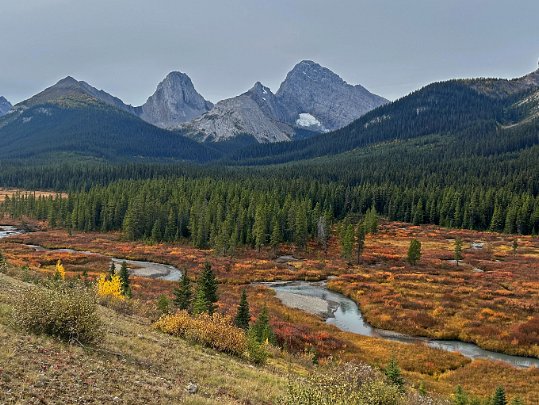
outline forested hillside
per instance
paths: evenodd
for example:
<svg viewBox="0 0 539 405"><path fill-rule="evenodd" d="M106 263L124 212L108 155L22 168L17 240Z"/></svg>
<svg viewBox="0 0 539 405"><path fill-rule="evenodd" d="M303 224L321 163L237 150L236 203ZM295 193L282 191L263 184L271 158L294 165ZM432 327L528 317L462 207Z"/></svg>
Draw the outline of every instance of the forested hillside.
<svg viewBox="0 0 539 405"><path fill-rule="evenodd" d="M126 112L93 100L87 101L80 105L77 99L76 105L71 101L70 105L42 104L28 108L20 114L14 113L4 117L0 122L0 158L6 160L22 160L27 163L37 160L48 163L60 160L100 160L109 162L158 160L165 161L175 160L206 161L220 157L219 153L180 135L153 126Z"/></svg>

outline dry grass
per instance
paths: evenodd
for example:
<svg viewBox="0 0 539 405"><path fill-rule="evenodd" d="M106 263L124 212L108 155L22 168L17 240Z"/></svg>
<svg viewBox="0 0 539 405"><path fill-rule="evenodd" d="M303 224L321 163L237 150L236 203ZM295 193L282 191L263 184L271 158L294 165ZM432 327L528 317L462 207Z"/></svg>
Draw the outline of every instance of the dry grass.
<svg viewBox="0 0 539 405"><path fill-rule="evenodd" d="M10 325L11 302L14 296L25 287L23 283L0 273L0 364L0 404L101 404L108 403L141 404L145 403L160 404L182 403L205 404L272 403L286 391L286 374L277 373L270 368L255 368L231 357L190 345L184 341L155 331L142 319L124 317L104 308L100 308L101 316L105 321L106 327L104 342L95 349L64 344L51 338L23 334L14 330ZM191 381L199 384L199 394L189 396L185 391L186 385Z"/></svg>

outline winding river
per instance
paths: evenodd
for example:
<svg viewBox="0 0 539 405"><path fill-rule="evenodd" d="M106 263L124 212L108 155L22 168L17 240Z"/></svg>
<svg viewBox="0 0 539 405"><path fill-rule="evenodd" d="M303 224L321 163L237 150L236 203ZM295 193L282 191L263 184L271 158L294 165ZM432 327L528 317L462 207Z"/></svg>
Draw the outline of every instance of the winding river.
<svg viewBox="0 0 539 405"><path fill-rule="evenodd" d="M340 294L330 291L327 287L325 282L299 282L283 282L261 283L274 290L282 303L290 307L299 309L326 318L326 322L335 326L342 330L362 335L407 343L422 343L434 348L460 353L465 356L474 359L486 359L500 361L519 367L539 367L539 359L535 358L508 355L483 349L472 343L450 340L439 340L421 337L416 337L385 330L377 329L366 322L357 304L350 299Z"/></svg>
<svg viewBox="0 0 539 405"><path fill-rule="evenodd" d="M460 353L465 356L474 359L486 359L500 361L519 367L539 367L539 359L535 358L508 355L482 349L473 343L449 340L439 340L421 337L417 337L374 328L365 321L357 304L349 298L329 290L324 282L308 282L297 281L293 282L282 282L260 283L274 290L284 305L326 318L326 323L334 325L341 330L363 335L407 343L422 343L434 348ZM153 262L129 260L107 256L94 252L69 249L49 249L35 245L25 245L38 251L53 251L105 257L115 263L116 267L120 266L123 261L127 263L130 273L136 276L172 281L181 280L182 272L173 266ZM22 231L13 226L0 225L0 239L23 233Z"/></svg>
<svg viewBox="0 0 539 405"><path fill-rule="evenodd" d="M152 278L170 281L176 281L180 280L182 276L182 272L174 266L158 263L146 261L127 260L127 259L112 257L89 251L82 251L78 250L61 248L59 249L49 249L41 246L25 244L25 246L32 248L37 251L52 251L101 257L105 257L112 261L118 270L121 265L121 263L125 261L131 274L135 276L142 277ZM0 225L0 239L13 235L24 233L13 226Z"/></svg>

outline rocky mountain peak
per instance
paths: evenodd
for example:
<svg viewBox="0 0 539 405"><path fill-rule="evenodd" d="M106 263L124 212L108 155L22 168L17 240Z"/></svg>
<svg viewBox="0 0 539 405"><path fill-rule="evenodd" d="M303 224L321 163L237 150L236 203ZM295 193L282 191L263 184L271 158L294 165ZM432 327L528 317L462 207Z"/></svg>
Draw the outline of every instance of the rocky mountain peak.
<svg viewBox="0 0 539 405"><path fill-rule="evenodd" d="M12 105L5 97L1 96L0 97L0 117L6 114L11 110L12 106Z"/></svg>
<svg viewBox="0 0 539 405"><path fill-rule="evenodd" d="M159 83L155 92L140 109L141 111L140 116L146 121L163 128L174 128L186 122L198 117L208 111L213 107L212 103L204 99L196 90L190 78L187 74L176 71L168 74L163 81Z"/></svg>
<svg viewBox="0 0 539 405"><path fill-rule="evenodd" d="M314 123L316 127L326 130L334 130L345 126L369 111L388 102L386 99L371 93L363 87L359 85L354 86L347 83L339 76L327 68L311 60L304 60L297 64L287 75L276 94L277 99L285 111L286 122L292 125L299 126L306 122Z"/></svg>

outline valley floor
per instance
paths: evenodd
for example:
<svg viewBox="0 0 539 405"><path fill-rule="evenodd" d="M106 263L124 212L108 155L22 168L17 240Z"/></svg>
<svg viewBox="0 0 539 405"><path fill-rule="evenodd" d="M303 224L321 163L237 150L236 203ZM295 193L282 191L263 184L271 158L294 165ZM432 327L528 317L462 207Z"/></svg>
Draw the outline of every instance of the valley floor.
<svg viewBox="0 0 539 405"><path fill-rule="evenodd" d="M518 369L503 363L484 360L471 360L461 355L437 350L418 344L410 345L342 332L316 316L283 306L270 289L252 283L262 281L289 280L318 280L333 276L329 284L331 288L341 291L359 303L368 321L376 326L411 334L473 341L485 348L538 357L539 337L537 304L539 300L539 239L518 236L518 248L514 254L511 249L514 237L495 233L449 230L431 226L417 227L400 223L383 223L378 234L367 237L365 252L358 266L340 258L337 241L333 239L327 256L312 244L303 252L296 251L290 246L283 246L276 256L292 255L299 260L278 259L270 249L259 252L251 250L238 251L235 258L215 256L211 250L200 250L184 244L150 244L123 241L120 234L76 233L70 236L63 230L47 230L11 237L0 242L0 248L11 263L22 266L26 265L42 274L51 273L58 258L62 260L69 274L75 275L85 271L92 277L108 269L109 262L103 257L57 252L38 252L22 244L34 244L54 248L65 247L102 253L110 256L149 260L169 264L188 271L189 277L196 277L207 259L211 262L220 282L219 311L234 314L242 287L247 287L253 314L257 313L263 304L268 305L275 331L280 342L295 350L317 352L321 357L332 356L347 360L363 361L383 368L394 354L408 379L416 387L422 382L428 391L448 395L458 383L468 391L481 396L491 395L494 386L503 385L511 398L517 394L531 404L539 402L539 369ZM153 305L161 293L171 297L175 282L134 278L134 291L137 298ZM404 261L411 238L418 238L422 243L423 258L417 266L411 266ZM464 260L457 266L452 260L454 239L458 235L464 240ZM275 395L282 389L279 376L270 375L274 379ZM238 362L238 370L251 368ZM231 400L241 395L233 393ZM157 334L159 339L169 339ZM166 366L156 366L159 371Z"/></svg>

